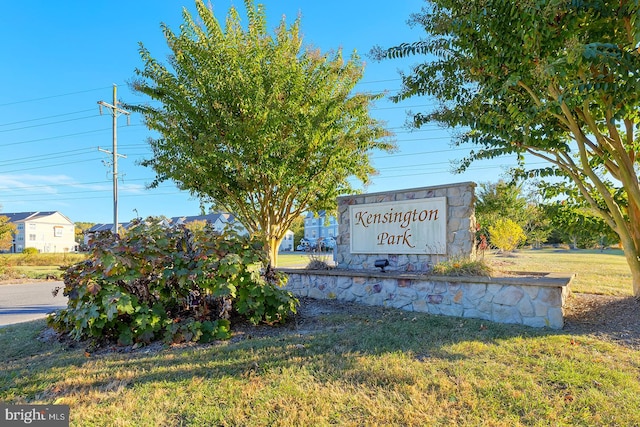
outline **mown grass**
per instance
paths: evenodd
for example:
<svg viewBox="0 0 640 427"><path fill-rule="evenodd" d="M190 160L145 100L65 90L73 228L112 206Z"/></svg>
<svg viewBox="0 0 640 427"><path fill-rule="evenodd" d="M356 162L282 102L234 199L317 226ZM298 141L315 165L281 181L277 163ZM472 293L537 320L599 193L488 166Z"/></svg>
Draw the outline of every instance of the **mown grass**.
<svg viewBox="0 0 640 427"><path fill-rule="evenodd" d="M277 266L283 268L288 268L305 267L310 261L309 255L301 252L287 252L285 253L281 253L278 255Z"/></svg>
<svg viewBox="0 0 640 427"><path fill-rule="evenodd" d="M35 339L44 326L43 320L0 329L0 357L4 364L0 377L0 400L6 403L68 404L71 408L71 426L219 426L416 425L508 426L543 425L640 425L639 352L587 336L574 336L545 330L405 312L391 309L382 312L364 307L358 314L321 316L311 333L284 326L280 335L144 353L86 355L83 348L66 348L59 344L41 343Z"/></svg>
<svg viewBox="0 0 640 427"><path fill-rule="evenodd" d="M71 254L67 253L40 253L38 254L0 254L0 279L4 280L11 279L22 279L26 278L33 279L46 279L50 278L61 279L63 272L60 267L70 265L85 260L88 255L75 253Z"/></svg>
<svg viewBox="0 0 640 427"><path fill-rule="evenodd" d="M144 349L131 353L87 354L81 345L75 348L36 339L45 328L44 320L0 328L0 401L7 403L69 404L72 426L324 426L398 425L433 426L581 426L640 425L640 351L585 335L570 335L563 332L378 308L365 307L345 314L323 314L304 330L288 325L280 328L278 335L215 343L211 345ZM620 278L606 281L606 292L623 295L631 291L623 257L618 253L544 250L521 251L509 256L487 256L490 261L512 270L578 272L577 285L582 293L598 286L601 270Z"/></svg>
<svg viewBox="0 0 640 427"><path fill-rule="evenodd" d="M37 254L0 254L0 266L10 267L19 266L55 266L68 265L83 261L87 258L87 254L77 253L39 253Z"/></svg>
<svg viewBox="0 0 640 427"><path fill-rule="evenodd" d="M570 250L550 248L538 250L522 250L504 254L489 252L485 253L485 260L496 269L508 271L572 273L577 275L571 285L571 290L575 292L624 296L632 296L631 274L623 252L616 249L608 249L603 252L596 250Z"/></svg>

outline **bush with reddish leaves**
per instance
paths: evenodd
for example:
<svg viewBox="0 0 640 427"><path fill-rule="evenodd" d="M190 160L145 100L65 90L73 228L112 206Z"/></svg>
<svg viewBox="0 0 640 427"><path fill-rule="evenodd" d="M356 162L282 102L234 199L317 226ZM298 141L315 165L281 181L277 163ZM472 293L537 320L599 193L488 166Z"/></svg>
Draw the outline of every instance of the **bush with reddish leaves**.
<svg viewBox="0 0 640 427"><path fill-rule="evenodd" d="M256 324L262 322L271 324L285 321L288 316L296 311L297 300L291 293L281 289L287 277L270 269L261 244L230 229L219 233L208 227L194 231L184 227L166 228L157 217L138 222L120 238L116 238L110 233L103 233L94 240L91 255L86 261L71 266L64 274L64 295L69 296L68 307L48 316L48 323L58 331L70 334L75 339L91 339L101 342L116 342L121 345L149 342L160 339L168 343L187 341L205 342L229 337L232 314L241 316Z"/></svg>

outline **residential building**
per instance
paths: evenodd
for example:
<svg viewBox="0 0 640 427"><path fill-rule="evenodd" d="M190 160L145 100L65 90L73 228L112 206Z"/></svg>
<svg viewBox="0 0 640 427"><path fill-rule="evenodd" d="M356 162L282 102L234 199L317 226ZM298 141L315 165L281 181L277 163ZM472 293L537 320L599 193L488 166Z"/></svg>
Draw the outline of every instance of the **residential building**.
<svg viewBox="0 0 640 427"><path fill-rule="evenodd" d="M279 251L293 251L294 249L294 232L291 230L287 230L287 231L279 247Z"/></svg>
<svg viewBox="0 0 640 427"><path fill-rule="evenodd" d="M304 222L304 237L310 244L314 245L318 243L318 239L322 239L323 244L327 247L333 247L336 238L338 234L338 223L335 217L331 215L327 215L326 211L322 211L317 214L312 213L308 213Z"/></svg>
<svg viewBox="0 0 640 427"><path fill-rule="evenodd" d="M236 221L234 215L227 213L212 213L212 214L192 216L183 216L168 218L161 217L162 224L168 227L177 226L197 221L205 221L212 226L215 231L221 232L229 223L239 228L239 234L246 234L246 231L242 225ZM106 223L104 224L97 224L85 231L84 244L89 245L96 233L113 230L113 224ZM119 223L119 227L125 230L129 229L134 223L132 222Z"/></svg>
<svg viewBox="0 0 640 427"><path fill-rule="evenodd" d="M233 214L227 213L211 213L213 214L190 216L182 216L160 219L165 226L170 227L191 223L197 221L206 221L216 232L221 232L229 225L235 227L239 234L247 234L245 227L237 220ZM84 240L84 245L89 246L92 239L96 233L105 231L110 232L113 228L113 224L97 224L85 231ZM289 230L280 245L280 251L292 251L294 246L293 238L294 232ZM132 226L133 222L126 222L119 225L122 229L126 230Z"/></svg>
<svg viewBox="0 0 640 427"><path fill-rule="evenodd" d="M16 232L13 238L13 242L10 252L17 253L21 253L24 249L29 247L36 248L39 252L48 253L59 253L77 251L77 244L75 240L75 228L74 223L58 211L49 211L47 212L36 212L2 213L1 215L8 217L10 222L16 226Z"/></svg>
<svg viewBox="0 0 640 427"><path fill-rule="evenodd" d="M214 230L219 232L223 231L226 226L231 224L235 226L240 226L239 230L240 234L246 234L246 229L238 222L236 220L234 215L229 213L213 213L205 215L173 217L170 220L172 225L176 225L187 224L196 221L206 221Z"/></svg>
<svg viewBox="0 0 640 427"><path fill-rule="evenodd" d="M90 245L91 240L95 237L95 235L101 232L113 232L113 223L99 223L84 231L84 235L83 242L85 248ZM119 223L119 229L128 230L133 224L132 222L126 222L122 223Z"/></svg>

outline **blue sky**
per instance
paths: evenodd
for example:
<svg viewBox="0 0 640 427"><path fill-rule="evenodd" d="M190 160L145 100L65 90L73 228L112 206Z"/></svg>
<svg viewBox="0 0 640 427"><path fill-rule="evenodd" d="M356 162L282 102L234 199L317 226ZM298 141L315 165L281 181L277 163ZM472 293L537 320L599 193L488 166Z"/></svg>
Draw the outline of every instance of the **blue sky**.
<svg viewBox="0 0 640 427"><path fill-rule="evenodd" d="M3 2L0 17L0 44L2 51L0 106L0 212L59 211L74 221L113 222L113 204L110 157L97 148L110 150L112 142L111 115L99 115L98 101L112 102L112 86L116 83L119 101L134 103L145 100L130 91L127 84L134 76L134 69L142 65L138 52L138 42L143 42L156 58L165 58L168 51L160 29L160 22L166 23L177 32L182 20L182 7L194 12L193 0L82 1L72 0L62 2L36 1ZM342 47L346 54L356 50L366 63L366 72L357 90L395 93L400 87L399 70L407 70L422 57L376 63L366 56L374 45L389 46L416 40L425 35L422 30L409 27L406 22L410 14L419 11L423 4L422 0L370 1L264 0L270 28L274 28L284 14L291 23L300 13L305 42L326 51ZM385 99L377 102L370 114L387 122L387 127L395 133L399 150L392 154L376 153L373 157L379 173L365 191L374 192L466 181L497 181L514 159L508 158L477 163L465 174L451 174L450 161L462 158L469 149L450 148L452 131L429 124L419 131L410 131L404 127L408 111L426 111L434 106L433 100L414 98L397 105ZM168 216L199 214L199 201L169 182L153 190L145 187L154 177L153 171L137 164L150 153L145 142L150 133L141 123L141 118L133 113L129 127L124 116L118 119L118 151L128 157L119 160L119 219L124 222L136 216L163 215ZM235 5L244 17L244 2L210 0L217 18L223 22L231 5Z"/></svg>

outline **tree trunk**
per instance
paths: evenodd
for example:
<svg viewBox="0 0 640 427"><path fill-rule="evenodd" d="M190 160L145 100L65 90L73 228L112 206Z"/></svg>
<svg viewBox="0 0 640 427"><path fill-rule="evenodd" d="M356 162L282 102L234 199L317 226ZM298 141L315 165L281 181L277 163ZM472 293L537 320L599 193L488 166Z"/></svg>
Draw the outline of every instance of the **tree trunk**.
<svg viewBox="0 0 640 427"><path fill-rule="evenodd" d="M635 298L640 299L640 261L638 261L637 256L633 259L627 256L627 260L631 269L632 277L633 294ZM624 254L627 254L626 250Z"/></svg>
<svg viewBox="0 0 640 427"><path fill-rule="evenodd" d="M628 210L629 221L628 226L629 233L634 246L630 247L624 246L624 252L632 274L633 295L640 300L640 211L635 203L630 199Z"/></svg>
<svg viewBox="0 0 640 427"><path fill-rule="evenodd" d="M283 239L278 239L270 237L267 237L267 241L265 245L265 250L267 251L269 258L269 262L272 267L277 267L278 254L279 250L279 246L282 240Z"/></svg>

